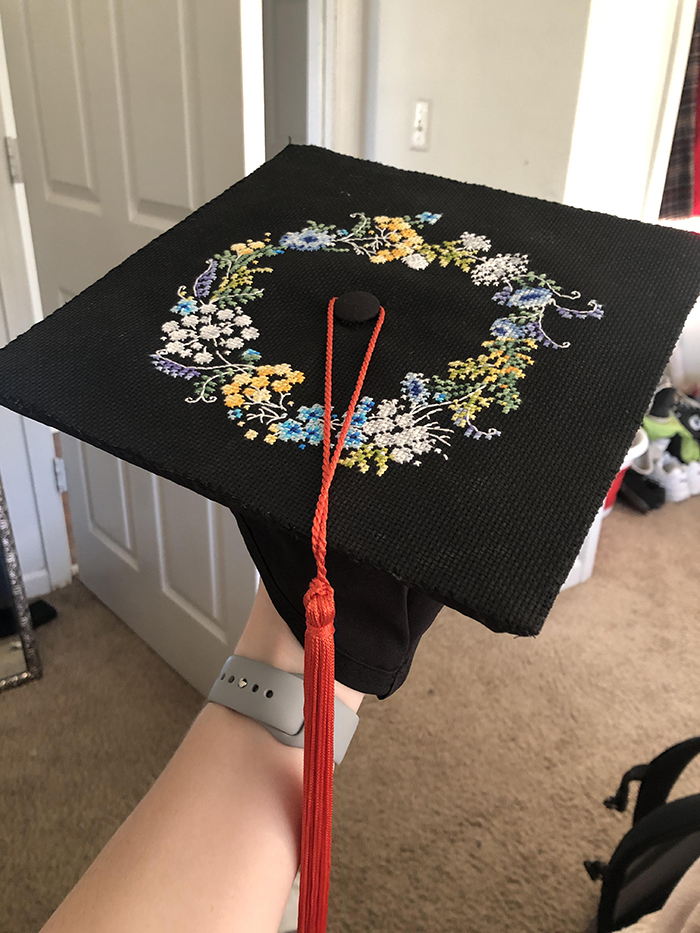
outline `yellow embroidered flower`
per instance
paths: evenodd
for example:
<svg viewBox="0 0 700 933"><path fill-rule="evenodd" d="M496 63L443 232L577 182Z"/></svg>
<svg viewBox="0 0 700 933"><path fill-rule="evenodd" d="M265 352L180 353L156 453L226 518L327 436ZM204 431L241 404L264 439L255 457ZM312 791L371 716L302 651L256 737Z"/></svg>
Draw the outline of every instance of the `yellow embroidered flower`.
<svg viewBox="0 0 700 933"><path fill-rule="evenodd" d="M252 249L262 249L265 247L265 243L261 241L249 241L248 244Z"/></svg>
<svg viewBox="0 0 700 933"><path fill-rule="evenodd" d="M301 371L293 371L288 377L288 381L294 384L300 383L305 380L305 374Z"/></svg>
<svg viewBox="0 0 700 933"><path fill-rule="evenodd" d="M243 396L239 394L232 395L228 395L225 400L225 404L227 407L234 408L244 403L245 400Z"/></svg>
<svg viewBox="0 0 700 933"><path fill-rule="evenodd" d="M249 429L243 436L247 439L253 440L258 436L258 432L252 429Z"/></svg>
<svg viewBox="0 0 700 933"><path fill-rule="evenodd" d="M269 376L275 374L275 367L270 365L263 365L257 367L257 373L261 376Z"/></svg>
<svg viewBox="0 0 700 933"><path fill-rule="evenodd" d="M374 221L377 225L382 226L386 225L389 222L390 218L382 215L383 216L377 216L373 218Z"/></svg>
<svg viewBox="0 0 700 933"><path fill-rule="evenodd" d="M267 443L271 445L275 443L278 439L277 435L272 433L268 433L263 440Z"/></svg>
<svg viewBox="0 0 700 933"><path fill-rule="evenodd" d="M250 384L258 388L263 388L269 384L269 380L266 376L258 375L250 380Z"/></svg>
<svg viewBox="0 0 700 933"><path fill-rule="evenodd" d="M222 393L225 395L229 395L237 391L237 388L231 384L222 386Z"/></svg>
<svg viewBox="0 0 700 933"><path fill-rule="evenodd" d="M290 364L286 363L276 365L274 368L274 373L278 375L285 375L290 374L292 370Z"/></svg>
<svg viewBox="0 0 700 933"><path fill-rule="evenodd" d="M399 242L401 239L401 234L396 232L394 232L388 235L388 239L392 242Z"/></svg>
<svg viewBox="0 0 700 933"><path fill-rule="evenodd" d="M242 391L244 395L252 398L259 390L258 390L251 386L249 386Z"/></svg>
<svg viewBox="0 0 700 933"><path fill-rule="evenodd" d="M232 385L236 386L237 389L242 385L249 381L251 377L249 373L242 372L235 375L232 381Z"/></svg>
<svg viewBox="0 0 700 933"><path fill-rule="evenodd" d="M280 393L285 392L289 392L292 386L289 380L277 380L271 383L271 388L275 391Z"/></svg>
<svg viewBox="0 0 700 933"><path fill-rule="evenodd" d="M250 388L245 390L252 402L257 403L267 402L271 399L271 395L268 389L263 388L257 389Z"/></svg>
<svg viewBox="0 0 700 933"><path fill-rule="evenodd" d="M230 249L238 253L243 250L246 249L246 245L243 243L234 243L236 244L231 244Z"/></svg>

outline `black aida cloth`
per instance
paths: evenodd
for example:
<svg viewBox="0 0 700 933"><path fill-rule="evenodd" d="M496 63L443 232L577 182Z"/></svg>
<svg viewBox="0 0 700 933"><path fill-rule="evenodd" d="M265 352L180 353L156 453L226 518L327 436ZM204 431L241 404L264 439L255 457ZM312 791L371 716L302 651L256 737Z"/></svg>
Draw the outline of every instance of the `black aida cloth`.
<svg viewBox="0 0 700 933"><path fill-rule="evenodd" d="M307 542L321 479L320 408L323 398L326 311L331 297L360 289L376 295L387 312L355 419L331 490L328 535L330 549L478 620L495 631L534 636L539 631L639 425L688 312L700 291L700 238L686 233L342 156L316 147L291 146L144 248L0 352L0 404L58 428ZM334 418L343 417L374 322L336 326L334 358ZM406 634L401 652L374 651L378 694L392 688L415 645ZM353 657L352 642L337 632L338 652Z"/></svg>

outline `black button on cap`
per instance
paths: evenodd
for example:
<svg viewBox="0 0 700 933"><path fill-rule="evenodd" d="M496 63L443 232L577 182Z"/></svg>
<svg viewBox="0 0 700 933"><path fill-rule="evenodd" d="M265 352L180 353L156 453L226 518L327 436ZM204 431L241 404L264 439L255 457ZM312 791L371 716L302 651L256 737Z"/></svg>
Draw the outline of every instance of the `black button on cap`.
<svg viewBox="0 0 700 933"><path fill-rule="evenodd" d="M380 307L380 302L374 295L361 291L356 291L343 294L337 298L334 307L334 315L338 320L349 323L360 323L374 319L379 315Z"/></svg>

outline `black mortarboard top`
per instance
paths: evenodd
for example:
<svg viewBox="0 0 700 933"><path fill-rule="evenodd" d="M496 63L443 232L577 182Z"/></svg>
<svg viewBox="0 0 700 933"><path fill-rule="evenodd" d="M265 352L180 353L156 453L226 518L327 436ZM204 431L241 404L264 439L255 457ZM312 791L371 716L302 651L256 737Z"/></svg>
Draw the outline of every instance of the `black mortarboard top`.
<svg viewBox="0 0 700 933"><path fill-rule="evenodd" d="M531 636L539 631L633 438L700 286L700 237L687 233L347 157L314 147L291 146L155 240L0 352L0 403L201 493L256 521L308 540L321 482L327 308L332 297L360 291L374 295L386 312L331 490L327 532L330 551L468 614L493 630ZM332 431L336 437L377 319L335 322ZM337 627L338 664L347 656L345 682L367 691L368 680L352 682L353 632ZM362 638L376 654L376 671L387 673L381 657L381 616ZM390 671L380 690L387 693L398 674Z"/></svg>

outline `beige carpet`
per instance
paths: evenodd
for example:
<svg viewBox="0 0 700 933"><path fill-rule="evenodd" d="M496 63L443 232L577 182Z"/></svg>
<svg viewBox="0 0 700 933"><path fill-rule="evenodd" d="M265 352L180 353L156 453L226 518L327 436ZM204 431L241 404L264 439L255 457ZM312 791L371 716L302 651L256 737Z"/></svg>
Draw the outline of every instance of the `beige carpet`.
<svg viewBox="0 0 700 933"><path fill-rule="evenodd" d="M588 880L581 863L584 858L607 857L629 823L629 815L612 814L600 805L627 767L700 730L700 564L700 497L643 518L620 507L605 521L594 578L560 596L541 637L534 640L495 635L451 611L445 611L423 641L407 684L389 701L366 700L361 711L361 727L337 778L335 859L330 933L464 933L583 933L594 913L598 887ZM52 596L60 617L37 632L45 678L0 696L2 851L0 858L0 929L5 933L35 933L162 769L202 704L202 699L78 583ZM700 767L693 766L683 784L687 792L700 790Z"/></svg>

